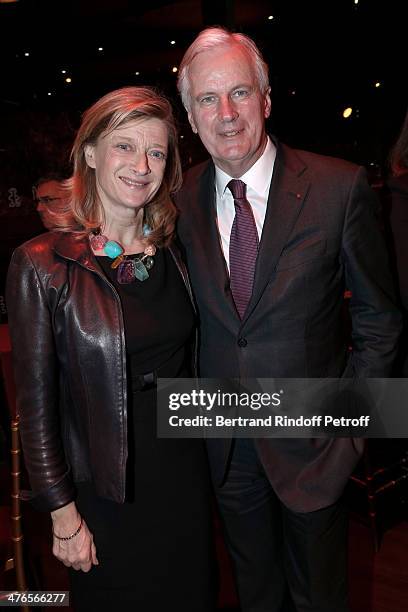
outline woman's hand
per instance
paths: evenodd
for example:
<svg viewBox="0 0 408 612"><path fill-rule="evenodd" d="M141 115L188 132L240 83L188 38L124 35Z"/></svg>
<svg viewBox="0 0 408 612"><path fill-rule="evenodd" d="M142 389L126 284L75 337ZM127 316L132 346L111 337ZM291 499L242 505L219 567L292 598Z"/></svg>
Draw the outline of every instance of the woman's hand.
<svg viewBox="0 0 408 612"><path fill-rule="evenodd" d="M71 539L67 540L59 540L56 536L63 537L67 537L75 533L81 522L81 517L77 510L74 502L71 503L51 513L53 525L53 554L68 567L86 572L90 570L93 565L99 565L96 555L96 548L93 541L93 537L84 520L82 518L82 526L78 534Z"/></svg>

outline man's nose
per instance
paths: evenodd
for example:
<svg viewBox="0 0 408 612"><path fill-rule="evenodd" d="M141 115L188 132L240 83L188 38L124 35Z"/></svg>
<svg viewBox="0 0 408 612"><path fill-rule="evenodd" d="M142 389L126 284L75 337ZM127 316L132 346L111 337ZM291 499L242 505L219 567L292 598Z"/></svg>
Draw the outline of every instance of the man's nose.
<svg viewBox="0 0 408 612"><path fill-rule="evenodd" d="M225 96L220 98L219 105L219 120L226 122L231 122L238 118L238 114L235 105L229 96Z"/></svg>
<svg viewBox="0 0 408 612"><path fill-rule="evenodd" d="M150 174L151 170L149 166L149 159L147 153L135 153L131 162L131 167L132 171L139 175L143 175Z"/></svg>

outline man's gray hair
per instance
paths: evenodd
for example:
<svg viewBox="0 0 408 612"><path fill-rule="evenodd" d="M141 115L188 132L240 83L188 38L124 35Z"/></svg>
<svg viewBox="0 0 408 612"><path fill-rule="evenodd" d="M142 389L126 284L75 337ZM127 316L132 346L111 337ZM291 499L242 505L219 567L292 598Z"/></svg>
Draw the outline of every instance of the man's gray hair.
<svg viewBox="0 0 408 612"><path fill-rule="evenodd" d="M257 78L260 91L265 94L269 87L268 67L263 58L261 53L253 40L244 34L240 33L233 33L226 29L221 27L210 27L200 32L200 33L186 51L179 67L177 83L178 90L181 96L183 104L188 111L191 103L190 88L189 69L192 62L196 56L202 52L218 48L221 46L230 46L237 45L247 52L252 62Z"/></svg>

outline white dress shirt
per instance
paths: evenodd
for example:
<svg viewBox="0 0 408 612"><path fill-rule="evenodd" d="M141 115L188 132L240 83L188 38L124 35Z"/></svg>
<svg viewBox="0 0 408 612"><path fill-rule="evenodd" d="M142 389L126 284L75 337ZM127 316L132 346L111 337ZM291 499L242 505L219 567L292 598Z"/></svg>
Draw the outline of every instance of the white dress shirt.
<svg viewBox="0 0 408 612"><path fill-rule="evenodd" d="M247 172L239 178L247 185L246 194L247 199L251 206L256 224L259 240L261 240L262 231L266 213L267 203L276 155L276 148L268 136L267 143L263 154ZM216 166L216 174L215 178L216 190L216 203L217 221L220 240L226 263L229 271L229 248L230 236L235 214L235 209L233 197L227 186L232 177Z"/></svg>

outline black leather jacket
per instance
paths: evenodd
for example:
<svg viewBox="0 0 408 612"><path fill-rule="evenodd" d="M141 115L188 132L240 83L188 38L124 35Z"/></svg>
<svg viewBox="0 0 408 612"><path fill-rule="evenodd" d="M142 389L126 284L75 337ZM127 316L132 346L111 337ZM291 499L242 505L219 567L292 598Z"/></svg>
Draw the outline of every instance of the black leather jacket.
<svg viewBox="0 0 408 612"><path fill-rule="evenodd" d="M115 289L101 271L90 248L88 239L69 233L49 232L33 239L16 249L11 260L7 283L7 299L17 394L17 406L20 416L20 428L25 460L32 490L33 503L39 509L51 511L63 506L75 498L74 482L92 480L99 496L123 503L125 492L125 469L127 457L127 391L124 323L120 299ZM191 291L185 268L175 247L171 245L170 249L191 298Z"/></svg>

